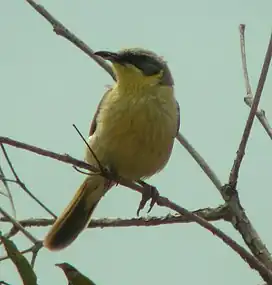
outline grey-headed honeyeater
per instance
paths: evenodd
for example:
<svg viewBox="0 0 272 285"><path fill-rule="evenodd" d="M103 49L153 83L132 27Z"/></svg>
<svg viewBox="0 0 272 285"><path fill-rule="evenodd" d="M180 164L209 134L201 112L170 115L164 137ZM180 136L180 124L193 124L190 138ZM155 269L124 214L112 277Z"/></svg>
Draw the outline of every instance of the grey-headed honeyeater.
<svg viewBox="0 0 272 285"><path fill-rule="evenodd" d="M113 70L116 76L116 84L106 92L101 101L96 112L90 128L88 144L102 165L121 177L134 181L147 178L163 169L168 161L172 151L174 140L179 129L179 108L174 95L174 82L170 71L165 61L151 51L135 48L114 52L100 51L95 54L111 62ZM59 250L68 246L88 224L95 208L102 197L112 185L106 178L100 175L94 175L90 174L78 189L73 199L51 228L44 241L44 246L51 250ZM98 166L98 162L87 147L85 159L91 165Z"/></svg>
<svg viewBox="0 0 272 285"><path fill-rule="evenodd" d="M76 269L76 268L69 264L65 262L66 263L62 263L56 264L55 265L63 270L66 276L68 281L68 285L95 285L95 283L91 280Z"/></svg>

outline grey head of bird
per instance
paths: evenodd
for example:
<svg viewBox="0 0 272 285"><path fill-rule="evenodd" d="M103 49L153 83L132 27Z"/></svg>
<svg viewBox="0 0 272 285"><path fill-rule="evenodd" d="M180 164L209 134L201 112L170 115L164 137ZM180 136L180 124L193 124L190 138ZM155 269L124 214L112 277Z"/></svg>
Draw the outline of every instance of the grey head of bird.
<svg viewBox="0 0 272 285"><path fill-rule="evenodd" d="M143 75L148 77L151 76L155 76L161 74L160 83L161 85L174 86L174 81L172 75L166 61L155 53L149 50L140 48L131 48L127 49L124 49L118 52L102 51L98 51L94 53L94 54L112 62L114 64L116 63L123 66L130 65L135 67L142 72Z"/></svg>
<svg viewBox="0 0 272 285"><path fill-rule="evenodd" d="M54 265L60 268L66 273L71 273L76 274L77 272L76 268L75 268L71 265L65 262L63 263L59 263Z"/></svg>

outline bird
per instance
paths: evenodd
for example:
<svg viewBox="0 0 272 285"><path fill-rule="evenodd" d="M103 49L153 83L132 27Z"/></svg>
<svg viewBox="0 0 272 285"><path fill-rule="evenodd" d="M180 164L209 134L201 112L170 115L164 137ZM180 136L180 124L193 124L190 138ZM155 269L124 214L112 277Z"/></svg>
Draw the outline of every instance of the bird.
<svg viewBox="0 0 272 285"><path fill-rule="evenodd" d="M174 92L174 80L167 63L164 59L152 51L141 48L128 48L116 52L106 51L98 51L93 54L111 63L112 69L116 78L115 84L105 93L100 102L91 124L85 155L85 162L97 167L101 165L120 177L133 181L142 181L161 171L166 165L171 155L175 138L179 132L180 118L180 110ZM75 196L55 222L43 241L43 246L52 251L62 250L73 242L81 232L89 223L94 210L103 196L114 184L103 176L90 172L85 179L75 194Z"/></svg>
<svg viewBox="0 0 272 285"><path fill-rule="evenodd" d="M65 263L61 263L55 264L55 265L63 270L66 276L68 281L68 285L95 285L95 283L80 272L74 267L68 263L64 262Z"/></svg>

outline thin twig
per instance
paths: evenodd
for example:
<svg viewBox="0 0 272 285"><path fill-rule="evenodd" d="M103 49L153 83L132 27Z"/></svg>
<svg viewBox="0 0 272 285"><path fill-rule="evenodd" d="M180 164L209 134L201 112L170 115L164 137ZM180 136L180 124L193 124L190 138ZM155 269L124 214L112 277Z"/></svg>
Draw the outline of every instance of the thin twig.
<svg viewBox="0 0 272 285"><path fill-rule="evenodd" d="M45 205L34 195L32 194L21 180L17 174L13 165L11 161L3 144L1 142L1 148L8 164L16 180L16 182L30 197L42 207L45 211L49 213L52 217L57 218L57 216Z"/></svg>
<svg viewBox="0 0 272 285"><path fill-rule="evenodd" d="M43 246L43 245L42 241L38 241L37 243L26 249L21 251L20 253L23 255L24 254L26 254L32 252L31 266L34 267L34 265L37 255L39 251ZM7 255L3 256L0 256L0 262L5 260L9 259L9 256Z"/></svg>
<svg viewBox="0 0 272 285"><path fill-rule="evenodd" d="M244 101L248 107L249 106L251 109L253 102L253 96L248 73L246 56L245 43L245 25L241 24L239 27L240 33L240 43L241 51L242 65L246 90L247 96L244 97ZM272 129L265 115L265 111L261 109L257 109L256 114L257 117L260 122L271 139L272 139Z"/></svg>
<svg viewBox="0 0 272 285"><path fill-rule="evenodd" d="M85 175L90 175L90 172L80 170L78 167L74 166L72 167L78 172Z"/></svg>
<svg viewBox="0 0 272 285"><path fill-rule="evenodd" d="M0 181L2 181L4 186L6 190L7 196L10 202L14 218L16 218L16 211L14 202L11 191L8 184L8 179L6 179L4 172L0 164Z"/></svg>
<svg viewBox="0 0 272 285"><path fill-rule="evenodd" d="M243 70L245 83L246 91L247 95L253 96L248 74L247 65L246 57L245 46L245 40L244 36L245 30L245 26L246 25L242 24L239 26L240 36L240 42L241 54Z"/></svg>
<svg viewBox="0 0 272 285"><path fill-rule="evenodd" d="M94 54L94 51L74 34L68 30L65 26L50 14L43 6L38 4L31 0L27 0L28 3L41 15L48 21L50 22L53 27L54 32L58 35L62 36L75 45L81 50L85 53L107 72L110 74L113 79L115 79L115 75L112 70L110 66L106 61L99 57Z"/></svg>
<svg viewBox="0 0 272 285"><path fill-rule="evenodd" d="M27 249L21 251L21 252L19 253L24 254L32 252L32 250L35 245L33 245ZM0 262L5 260L9 259L9 256L7 255L3 255L5 256L0 256Z"/></svg>
<svg viewBox="0 0 272 285"><path fill-rule="evenodd" d="M17 181L13 179L5 178L0 177L0 180L3 181L4 181L17 184Z"/></svg>
<svg viewBox="0 0 272 285"><path fill-rule="evenodd" d="M41 249L43 248L43 243L44 242L40 241L39 242L35 244L32 248L31 253L32 251L32 256L30 264L31 264L32 268L34 268L35 263L38 253L40 250Z"/></svg>
<svg viewBox="0 0 272 285"><path fill-rule="evenodd" d="M272 128L269 123L268 119L266 118L265 111L263 109L259 109L256 111L256 115L258 119L262 125L266 132L270 138L271 140L272 138ZM253 97L249 96L245 96L247 97L244 97L244 101L248 107L249 106L251 109L253 102Z"/></svg>
<svg viewBox="0 0 272 285"><path fill-rule="evenodd" d="M253 256L237 243L223 232L204 219L194 214L182 207L171 201L167 197L159 196L156 203L160 206L167 207L185 216L198 224L202 227L208 230L222 240L226 244L231 247L234 251L240 255L242 259L246 261L251 267L257 270L266 282L272 282L272 274L258 259ZM76 165L85 169L94 170L94 172L100 171L94 167L89 165L82 161L78 160L66 155L62 155L52 152L33 146L10 139L4 137L0 137L0 143L7 144L33 152L43 156L51 157L52 158L66 163ZM118 178L118 183L142 194L144 190L141 186L137 184L119 177Z"/></svg>
<svg viewBox="0 0 272 285"><path fill-rule="evenodd" d="M239 172L240 167L244 156L247 143L253 123L254 119L262 93L264 85L267 75L271 59L272 53L272 34L271 34L264 62L261 73L256 91L251 109L248 118L242 137L237 153L237 155L232 168L229 179L229 184L234 188L236 188Z"/></svg>
<svg viewBox="0 0 272 285"><path fill-rule="evenodd" d="M36 244L39 241L31 234L17 221L11 216L3 209L0 206L0 213L5 217L10 220L10 222L22 232L32 243Z"/></svg>
<svg viewBox="0 0 272 285"><path fill-rule="evenodd" d="M88 149L91 153L95 160L98 166L99 170L100 168L101 173L104 169L95 153L90 146L80 131L76 126L74 123L73 126L77 132L78 134L81 138L85 144Z"/></svg>
<svg viewBox="0 0 272 285"><path fill-rule="evenodd" d="M220 190L222 186L222 184L217 176L213 170L212 170L204 159L181 133L178 133L177 138L177 139L190 154L195 160L202 169L204 172L210 179L215 186L216 188Z"/></svg>
<svg viewBox="0 0 272 285"><path fill-rule="evenodd" d="M0 143L9 145L18 148L26 150L39 155L51 158L55 160L58 160L68 164L75 165L79 167L87 170L91 170L93 172L98 172L97 168L92 166L85 162L74 158L70 156L67 154L62 155L51 151L47 150L28 144L5 137L0 136Z"/></svg>

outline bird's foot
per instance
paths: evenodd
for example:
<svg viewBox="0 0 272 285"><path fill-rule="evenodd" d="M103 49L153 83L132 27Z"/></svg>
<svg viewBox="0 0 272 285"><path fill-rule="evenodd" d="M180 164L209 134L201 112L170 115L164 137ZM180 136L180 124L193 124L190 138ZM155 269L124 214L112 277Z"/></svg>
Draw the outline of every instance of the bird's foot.
<svg viewBox="0 0 272 285"><path fill-rule="evenodd" d="M149 207L148 214L152 209L153 207L156 203L160 195L157 189L157 188L142 181L136 181L145 188L143 188L142 198L138 207L137 212L137 216L139 216L140 211L144 208L147 202L151 199L150 205Z"/></svg>

